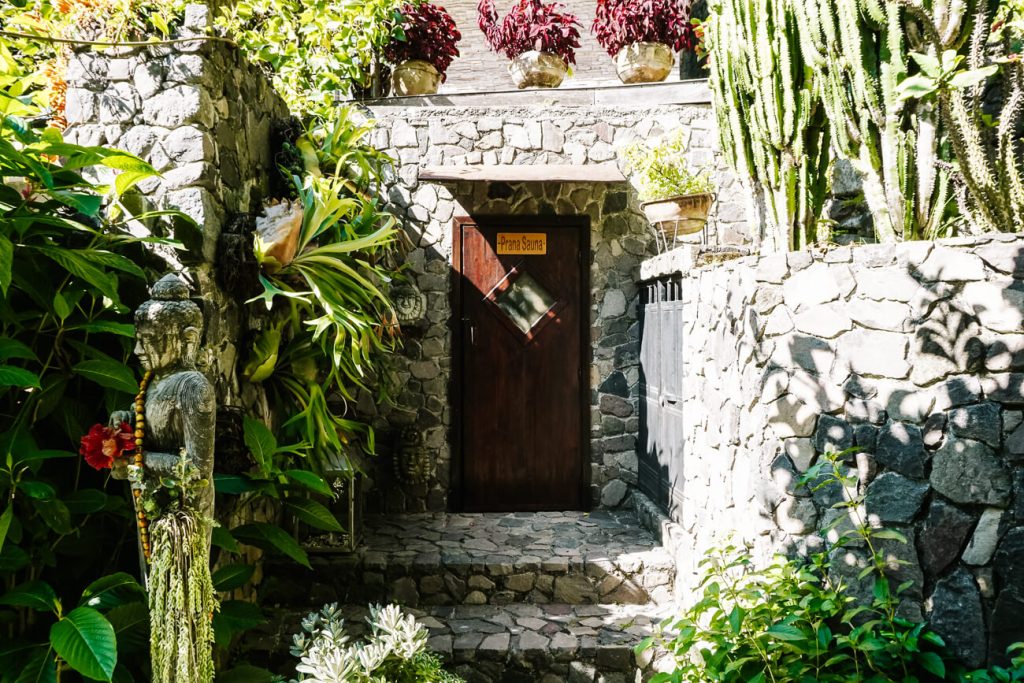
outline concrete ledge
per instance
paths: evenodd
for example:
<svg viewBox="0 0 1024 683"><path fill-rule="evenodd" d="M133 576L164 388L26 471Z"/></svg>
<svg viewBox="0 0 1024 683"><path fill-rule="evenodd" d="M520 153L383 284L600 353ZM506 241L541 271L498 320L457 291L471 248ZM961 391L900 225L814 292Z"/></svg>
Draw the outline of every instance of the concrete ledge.
<svg viewBox="0 0 1024 683"><path fill-rule="evenodd" d="M359 104L370 107L466 107L470 106L501 107L522 105L537 106L634 106L638 108L645 108L657 105L687 104L694 105L710 105L710 91L705 79L666 83L597 87L545 89L503 90L484 92L439 94L413 97L395 97L356 101L340 101L340 105Z"/></svg>

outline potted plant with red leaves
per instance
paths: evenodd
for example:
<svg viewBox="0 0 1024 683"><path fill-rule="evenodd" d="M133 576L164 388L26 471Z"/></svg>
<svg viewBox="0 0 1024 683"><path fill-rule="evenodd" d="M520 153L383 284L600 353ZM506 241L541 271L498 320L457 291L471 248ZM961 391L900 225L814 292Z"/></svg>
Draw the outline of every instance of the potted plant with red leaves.
<svg viewBox="0 0 1024 683"><path fill-rule="evenodd" d="M460 55L456 45L461 39L461 34L457 29L454 19L443 7L425 2L415 5L407 3L402 10L402 19L397 36L385 47L384 54L389 61L396 65L392 73L392 94L399 96L435 94L440 84L446 80L446 72L453 59Z"/></svg>
<svg viewBox="0 0 1024 683"><path fill-rule="evenodd" d="M664 80L671 71L674 63L674 51L694 48L695 36L690 20L691 0L598 0L595 18L592 29L599 43L615 61L618 75L622 83L657 82Z"/></svg>
<svg viewBox="0 0 1024 683"><path fill-rule="evenodd" d="M518 87L559 87L571 64L575 64L575 49L579 47L579 29L581 25L576 15L567 11L564 5L554 1L545 3L541 0L520 0L500 22L493 0L480 0L478 7L478 23L493 51L505 54L510 59L509 72Z"/></svg>

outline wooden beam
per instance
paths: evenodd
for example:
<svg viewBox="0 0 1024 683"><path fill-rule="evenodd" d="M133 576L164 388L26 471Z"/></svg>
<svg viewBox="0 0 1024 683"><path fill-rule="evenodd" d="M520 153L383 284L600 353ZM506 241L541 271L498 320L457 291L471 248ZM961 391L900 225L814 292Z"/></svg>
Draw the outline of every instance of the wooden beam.
<svg viewBox="0 0 1024 683"><path fill-rule="evenodd" d="M627 180L613 162L598 164L570 165L549 164L529 165L513 165L509 164L495 165L433 166L420 167L419 180L438 181L528 182L571 182L620 183Z"/></svg>

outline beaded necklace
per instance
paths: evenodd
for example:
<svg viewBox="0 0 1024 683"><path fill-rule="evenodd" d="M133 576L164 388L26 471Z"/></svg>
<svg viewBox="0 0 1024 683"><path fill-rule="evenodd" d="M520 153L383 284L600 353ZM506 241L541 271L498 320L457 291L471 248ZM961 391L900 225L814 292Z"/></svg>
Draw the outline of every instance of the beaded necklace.
<svg viewBox="0 0 1024 683"><path fill-rule="evenodd" d="M152 374L151 370L146 372L140 384L139 392L136 397L134 406L135 422L135 429L134 433L135 443L134 464L141 470L144 465L143 447L145 430L145 396ZM145 559L148 565L150 559L150 543L148 531L148 521L144 511L140 506L140 498L142 493L140 480L140 486L133 489L133 495L135 499L137 518L138 531Z"/></svg>

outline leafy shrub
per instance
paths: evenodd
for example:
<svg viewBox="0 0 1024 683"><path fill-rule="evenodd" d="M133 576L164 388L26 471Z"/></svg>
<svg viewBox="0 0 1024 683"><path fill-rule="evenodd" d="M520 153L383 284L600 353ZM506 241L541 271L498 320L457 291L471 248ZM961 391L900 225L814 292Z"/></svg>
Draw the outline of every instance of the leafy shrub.
<svg viewBox="0 0 1024 683"><path fill-rule="evenodd" d="M833 507L846 511L826 530L835 530L850 521L851 535L841 534L830 552L792 559L779 556L767 568L755 568L745 550L732 546L712 551L703 559L702 598L679 618L664 621L658 633L637 646L641 652L657 644L675 659L675 671L654 676L651 683L714 681L732 682L795 681L841 682L856 681L916 683L921 680L990 681L1024 681L1024 643L1011 647L1012 667L967 672L946 652L944 640L924 623L914 623L898 615L902 595L912 586L911 580L893 588L893 562L879 549L878 541L907 542L897 531L870 528L863 517L863 495L855 495ZM854 541L865 549L867 560L855 580L872 582L871 596L866 602L855 597L835 559L840 549ZM832 454L806 472L800 485L816 482L813 488L840 485L847 491L856 491L856 476L846 474L842 454Z"/></svg>
<svg viewBox="0 0 1024 683"><path fill-rule="evenodd" d="M693 48L695 44L694 30L689 21L691 8L689 0L598 0L595 18L592 28L599 44L613 57L624 47L637 42L653 42L667 45L676 51Z"/></svg>
<svg viewBox="0 0 1024 683"><path fill-rule="evenodd" d="M631 175L637 182L640 199L644 201L660 200L683 195L715 192L715 185L709 170L705 169L693 173L684 163L683 158L687 145L688 133L681 129L657 142L653 143L637 140L622 149L620 155L627 164Z"/></svg>
<svg viewBox="0 0 1024 683"><path fill-rule="evenodd" d="M531 50L557 54L568 64L575 64L575 49L580 47L578 30L581 25L576 15L567 11L564 5L554 1L546 3L541 0L520 0L500 22L493 0L480 0L478 7L478 23L493 51L505 54L509 60Z"/></svg>
<svg viewBox="0 0 1024 683"><path fill-rule="evenodd" d="M371 629L364 641L352 642L344 629L344 623L336 604L329 604L318 613L311 613L302 621L302 632L294 636L291 653L301 660L296 667L298 679L292 682L327 683L350 683L384 681L391 683L460 683L460 678L443 670L439 657L427 649L428 632L411 616L404 616L397 605L371 606L367 620Z"/></svg>
<svg viewBox="0 0 1024 683"><path fill-rule="evenodd" d="M460 54L456 45L462 36L450 14L442 7L426 2L418 6L407 3L402 10L402 22L399 26L405 38L394 38L384 50L385 57L394 64L415 59L423 60L432 64L440 72L442 83L446 78L446 72L454 58Z"/></svg>

